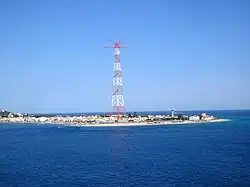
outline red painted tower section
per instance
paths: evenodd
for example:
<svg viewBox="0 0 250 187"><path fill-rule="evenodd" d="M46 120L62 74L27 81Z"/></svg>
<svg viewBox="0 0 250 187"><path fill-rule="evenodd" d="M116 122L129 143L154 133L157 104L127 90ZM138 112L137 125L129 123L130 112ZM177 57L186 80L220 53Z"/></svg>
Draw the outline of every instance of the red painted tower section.
<svg viewBox="0 0 250 187"><path fill-rule="evenodd" d="M120 45L120 41L109 41L112 42L112 46L105 46L105 48L114 48L114 69L113 86L112 105L115 109L117 118L117 120L120 120L121 118L120 114L124 112L125 112L125 105L123 95L123 87L122 72L120 60L120 48L127 48L127 46L122 46Z"/></svg>

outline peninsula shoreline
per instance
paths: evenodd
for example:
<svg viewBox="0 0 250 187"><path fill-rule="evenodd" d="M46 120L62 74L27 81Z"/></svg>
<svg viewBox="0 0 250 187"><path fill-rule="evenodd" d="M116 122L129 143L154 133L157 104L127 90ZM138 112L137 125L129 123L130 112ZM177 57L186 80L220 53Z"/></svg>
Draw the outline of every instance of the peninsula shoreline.
<svg viewBox="0 0 250 187"><path fill-rule="evenodd" d="M173 121L155 122L156 123L148 122L125 122L105 123L93 123L95 124L87 123L75 123L77 122L72 123L66 122L68 123L56 122L26 122L8 121L0 121L0 124L4 124L2 123L9 124L18 124L16 123L23 124L28 124L47 125L67 126L86 127L122 127L145 126L158 126L175 125L188 124L186 125L195 124L214 123L230 122L232 120L228 119L213 119L215 120L203 121L192 121L188 120L184 121Z"/></svg>
<svg viewBox="0 0 250 187"><path fill-rule="evenodd" d="M121 116L117 115L76 115L72 116L66 115L54 115L50 116L42 115L30 115L16 114L6 111L2 111L0 118L0 123L13 123L42 124L53 124L57 125L78 126L96 127L119 126L149 126L164 125L187 124L193 124L222 122L231 121L228 119L223 119L215 117L211 115L207 115L206 113L202 113L199 115L189 115L191 116L180 114L176 115L172 109L171 115L138 115L135 113L133 114L129 113Z"/></svg>

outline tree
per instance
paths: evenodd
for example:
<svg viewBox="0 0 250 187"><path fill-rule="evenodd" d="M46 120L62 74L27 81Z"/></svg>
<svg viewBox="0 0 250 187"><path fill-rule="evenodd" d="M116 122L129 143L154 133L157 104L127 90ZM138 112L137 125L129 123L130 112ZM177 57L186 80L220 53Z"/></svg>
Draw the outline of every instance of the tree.
<svg viewBox="0 0 250 187"><path fill-rule="evenodd" d="M11 112L7 111L0 111L0 117L8 117L10 113L11 115Z"/></svg>

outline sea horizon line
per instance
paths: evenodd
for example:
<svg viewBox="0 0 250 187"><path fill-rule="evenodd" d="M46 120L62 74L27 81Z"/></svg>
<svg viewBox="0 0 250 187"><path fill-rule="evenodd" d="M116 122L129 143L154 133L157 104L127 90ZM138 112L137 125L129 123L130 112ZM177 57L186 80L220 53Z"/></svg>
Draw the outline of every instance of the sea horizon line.
<svg viewBox="0 0 250 187"><path fill-rule="evenodd" d="M8 111L12 113L30 114L42 115L61 114L114 114L117 112L113 111L106 111L86 112L14 112L10 110L7 110L3 109L4 111ZM186 109L178 110L172 109L173 110L176 112L201 112L226 111L246 111L250 110L250 108L244 108L242 109ZM156 113L171 112L171 109L169 110L138 110L132 111L134 110L122 112L123 113L127 114L130 113Z"/></svg>

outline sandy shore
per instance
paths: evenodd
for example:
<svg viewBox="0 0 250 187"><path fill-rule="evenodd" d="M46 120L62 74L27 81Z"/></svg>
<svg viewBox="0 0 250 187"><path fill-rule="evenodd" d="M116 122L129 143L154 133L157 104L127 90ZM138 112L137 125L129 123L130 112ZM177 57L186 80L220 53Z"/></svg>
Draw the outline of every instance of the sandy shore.
<svg viewBox="0 0 250 187"><path fill-rule="evenodd" d="M61 126L67 126L86 127L115 127L122 126L120 127L127 126L152 126L169 125L188 124L195 124L210 123L214 123L225 122L232 121L229 119L214 119L216 120L202 121L175 121L177 122L170 121L172 122L168 121L155 123L140 122L126 123L119 122L121 123L102 123L90 124L72 123L36 123L39 125L47 124ZM23 124L28 124L32 123L33 124L37 124L33 122L23 122ZM8 123L14 123L12 122L5 122Z"/></svg>
<svg viewBox="0 0 250 187"><path fill-rule="evenodd" d="M226 119L215 119L217 120L203 121L191 121L173 122L168 122L150 123L143 122L137 123L114 123L96 124L65 124L63 125L76 126L95 127L106 127L123 126L151 126L168 125L185 124L195 124L208 123L212 123L227 122L232 120Z"/></svg>
<svg viewBox="0 0 250 187"><path fill-rule="evenodd" d="M16 123L29 124L33 124L42 125L47 124L61 126L68 126L87 127L106 127L125 126L153 126L168 125L187 124L193 124L210 123L214 123L225 122L232 121L229 119L214 119L216 120L202 121L175 121L177 122L172 121L156 122L157 123L147 122L135 122L127 123L129 122L111 123L102 123L90 124L72 123L55 123L47 122L43 123L31 122L21 122L5 121L0 121L0 125L2 123L10 123L14 124Z"/></svg>

